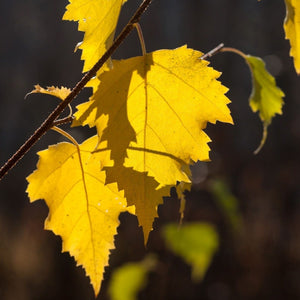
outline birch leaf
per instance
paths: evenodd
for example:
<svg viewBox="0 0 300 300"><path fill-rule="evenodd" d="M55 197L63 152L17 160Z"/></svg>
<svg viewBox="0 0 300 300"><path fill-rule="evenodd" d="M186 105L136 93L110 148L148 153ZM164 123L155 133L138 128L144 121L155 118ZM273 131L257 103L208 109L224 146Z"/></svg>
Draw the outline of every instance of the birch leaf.
<svg viewBox="0 0 300 300"><path fill-rule="evenodd" d="M252 92L250 96L250 106L254 112L259 112L259 115L262 121L267 123L271 123L272 118L277 114L282 114L282 109L284 93L280 88L276 86L276 82L274 77L267 71L265 67L265 63L258 57L248 55L244 57L249 64L252 75L253 85Z"/></svg>
<svg viewBox="0 0 300 300"><path fill-rule="evenodd" d="M138 263L129 263L119 268L113 273L110 286L109 293L112 300L138 300L137 295L139 291L143 289L146 285L147 281L147 275L148 271L142 264Z"/></svg>
<svg viewBox="0 0 300 300"><path fill-rule="evenodd" d="M277 114L282 114L282 110L284 93L280 88L276 86L276 82L274 77L267 71L265 67L265 63L258 57L246 55L244 57L248 63L251 71L253 84L252 91L250 97L250 106L253 112L259 112L260 119L261 119L264 125L264 131L262 140L260 145L255 152L257 154L264 144L267 136L267 128L271 122L273 117Z"/></svg>
<svg viewBox="0 0 300 300"><path fill-rule="evenodd" d="M105 185L106 176L105 172L101 170L104 165L108 166L112 164L109 157L109 151L104 151L92 154L98 142L98 136L89 139L77 148L74 144L66 143L61 143L50 147L46 150L39 152L39 161L36 169L27 179L29 183L27 190L31 202L41 199L45 200L49 209L49 214L45 222L45 229L51 230L57 235L61 236L63 243L62 252L68 251L75 259L78 265L82 265L90 279L96 295L98 294L103 276L104 267L108 265L110 250L114 248L114 236L119 225L119 214L128 210L126 201L123 192L118 191L116 183Z"/></svg>
<svg viewBox="0 0 300 300"><path fill-rule="evenodd" d="M222 210L224 215L228 221L234 231L238 232L242 232L243 225L243 221L242 216L239 210L239 206L238 199L233 195L225 181L220 179L216 179L211 181L209 185L209 189L213 196L218 207Z"/></svg>
<svg viewBox="0 0 300 300"><path fill-rule="evenodd" d="M108 291L111 298L111 300L133 300L138 299L138 292L146 286L148 277L148 273L155 267L156 263L156 259L151 256L147 256L144 260L140 262L128 263L120 267L113 273Z"/></svg>
<svg viewBox="0 0 300 300"><path fill-rule="evenodd" d="M299 0L285 0L286 8L286 17L284 23L284 27L286 38L290 40L291 50L290 49L290 54L294 59L294 65L297 73L300 74L300 4Z"/></svg>
<svg viewBox="0 0 300 300"><path fill-rule="evenodd" d="M136 209L136 214L139 224L143 228L144 242L146 245L149 234L152 229L152 225L155 217L157 217L157 207L163 203L163 196L170 196L170 188L169 186L158 188L159 184L151 177L147 176L147 174L138 172L131 168L127 168L123 166L106 167L107 177L107 183L112 183L117 181L119 189L123 190L129 206L134 205Z"/></svg>
<svg viewBox="0 0 300 300"><path fill-rule="evenodd" d="M63 100L68 96L71 91L69 88L63 87L59 88L59 87L50 86L45 89L39 85L35 85L34 87L35 89L28 93L26 96L35 93L39 93L46 94L57 97L58 98L62 100Z"/></svg>
<svg viewBox="0 0 300 300"><path fill-rule="evenodd" d="M81 57L84 62L83 72L88 72L102 56L111 45L113 41L116 27L122 4L126 2L126 0L69 0L70 4L66 7L66 11L63 17L63 20L78 21L78 30L85 33L83 41L77 45L76 49L78 48L82 50L82 55Z"/></svg>
<svg viewBox="0 0 300 300"><path fill-rule="evenodd" d="M163 232L166 240L166 245L177 255L178 255L187 263L192 266L192 278L196 281L201 280L209 266L214 254L218 250L219 240L218 235L215 229L210 224L202 223L189 223L183 225L179 228L177 224L169 224L165 227Z"/></svg>
<svg viewBox="0 0 300 300"><path fill-rule="evenodd" d="M209 159L209 150L208 143L211 139L203 132L208 122L213 123L217 121L233 123L227 105L230 101L224 94L227 90L217 79L221 74L208 66L208 62L200 59L202 53L183 46L174 50L161 50L142 56L120 61L115 61L113 70L103 73L99 78L101 83L92 100L79 106L76 114L77 124L95 126L104 114L109 116L108 124L103 134L103 140L107 140L113 160L119 163L125 162L125 166L149 175L159 183L159 187L171 185L175 185L177 181L189 182L189 178L183 169L193 161Z"/></svg>

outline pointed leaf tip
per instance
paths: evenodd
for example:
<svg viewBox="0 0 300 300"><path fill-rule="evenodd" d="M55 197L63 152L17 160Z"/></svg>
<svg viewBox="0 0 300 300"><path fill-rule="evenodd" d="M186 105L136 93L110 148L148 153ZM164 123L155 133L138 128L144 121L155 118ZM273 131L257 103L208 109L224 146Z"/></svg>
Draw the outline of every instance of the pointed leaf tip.
<svg viewBox="0 0 300 300"><path fill-rule="evenodd" d="M208 66L208 62L200 59L202 53L184 46L173 50L160 50L142 56L114 62L114 69L103 73L99 77L100 85L91 100L78 106L78 110L75 115L77 124L96 126L99 134L111 150L111 156L116 166L106 171L111 182L118 181L119 188L123 189L129 205L135 205L139 223L143 228L146 243L154 219L157 215L157 207L162 201L162 196L169 196L169 187L179 182L190 182L188 175L185 170L187 165L198 160L209 160L209 148L208 144L211 140L204 131L208 122L215 124L217 121L233 123L228 105L230 101L225 95L228 89L217 80L221 74ZM103 128L103 116L108 116L108 121ZM136 183L133 188L132 182Z"/></svg>
<svg viewBox="0 0 300 300"><path fill-rule="evenodd" d="M61 236L63 243L62 251L68 251L75 259L78 265L82 265L90 279L96 296L99 292L103 277L104 267L108 265L110 251L114 248L114 236L119 225L119 213L130 210L128 207L123 192L118 191L116 183L105 185L105 172L101 171L99 167L111 165L109 151L104 151L97 153L92 153L98 142L98 137L96 136L82 143L78 149L75 145L68 143L61 143L50 147L46 150L39 152L40 157L37 168L27 179L28 183L27 192L31 202L43 198L49 208L49 214L45 222L45 229L51 230L57 235Z"/></svg>
<svg viewBox="0 0 300 300"><path fill-rule="evenodd" d="M121 0L69 0L69 4L67 5L63 20L74 21L78 21L78 30L84 32L84 37L82 42L77 44L76 49L82 49L82 54L81 59L84 60L83 72L88 72L102 56L111 45L113 42L115 31L119 17L120 12L122 5L127 1Z"/></svg>

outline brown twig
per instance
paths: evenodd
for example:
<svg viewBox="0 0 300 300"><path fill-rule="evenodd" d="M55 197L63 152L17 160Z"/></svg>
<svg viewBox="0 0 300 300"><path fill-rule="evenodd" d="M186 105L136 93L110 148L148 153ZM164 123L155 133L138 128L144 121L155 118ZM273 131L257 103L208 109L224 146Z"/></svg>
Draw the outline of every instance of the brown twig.
<svg viewBox="0 0 300 300"><path fill-rule="evenodd" d="M224 44L222 43L220 44L213 49L208 52L200 57L200 59L204 59L209 58L221 51L224 46Z"/></svg>
<svg viewBox="0 0 300 300"><path fill-rule="evenodd" d="M53 126L58 126L64 124L71 123L74 119L74 117L73 116L69 116L61 119L56 120L53 122Z"/></svg>
<svg viewBox="0 0 300 300"><path fill-rule="evenodd" d="M65 100L60 103L47 118L42 124L33 134L16 152L0 169L0 181L7 173L31 148L52 126L57 118L68 105L72 101L75 99L80 92L91 79L91 78L95 76L97 72L121 44L129 34L135 27L135 23L138 23L142 15L146 10L150 4L152 0L144 0L122 31L108 50L104 54L88 73L85 74L72 90Z"/></svg>

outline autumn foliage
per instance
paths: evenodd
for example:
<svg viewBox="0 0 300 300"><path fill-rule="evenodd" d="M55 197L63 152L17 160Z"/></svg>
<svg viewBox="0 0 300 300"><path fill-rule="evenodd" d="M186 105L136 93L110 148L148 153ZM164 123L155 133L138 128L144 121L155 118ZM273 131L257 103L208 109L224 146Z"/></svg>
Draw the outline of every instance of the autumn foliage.
<svg viewBox="0 0 300 300"><path fill-rule="evenodd" d="M73 117L72 126L84 126L95 127L98 133L79 145L75 139L58 127L52 128L68 138L70 142L60 143L38 153L39 157L37 168L28 178L27 192L31 202L44 198L50 211L45 223L45 228L62 237L62 250L70 253L85 270L97 296L100 290L104 269L108 264L110 252L115 247L114 238L117 233L120 213L126 211L136 215L144 234L144 241L146 245L158 207L162 202L162 197L169 195L171 186L177 188L178 195L182 197L182 216L184 212L184 197L181 190L190 188L191 178L189 166L198 161L208 161L211 140L205 132L208 123L215 124L219 122L234 124L228 105L230 101L225 95L228 89L218 80L220 73L212 68L202 52L180 45L175 49L147 53L142 39L142 55L124 60L108 60L87 85L93 91L89 101L79 105ZM114 42L115 31L124 0L69 0L63 20L78 22L78 30L84 32L84 38L75 48L82 50L83 72L89 71ZM267 72L263 61L259 58L247 55L235 49L223 47L219 52L234 52L240 55L248 65L252 75L253 89L250 98L250 106L254 112L258 111L264 127L264 134L260 149L266 140L267 129L276 114L281 114L284 94L276 85L275 79ZM287 16L284 25L286 36L290 41L296 71L300 74L300 4L295 0L286 0ZM197 262L193 269L196 276L203 275L217 246L217 239L208 239L209 246L200 259L193 254L184 255L189 263ZM64 100L70 93L70 89L50 87L45 89L37 85L31 93L46 93ZM177 236L177 231L170 228L167 236L175 236L168 242L181 252L183 247L171 241L182 238ZM200 231L207 232L205 227L197 227Z"/></svg>

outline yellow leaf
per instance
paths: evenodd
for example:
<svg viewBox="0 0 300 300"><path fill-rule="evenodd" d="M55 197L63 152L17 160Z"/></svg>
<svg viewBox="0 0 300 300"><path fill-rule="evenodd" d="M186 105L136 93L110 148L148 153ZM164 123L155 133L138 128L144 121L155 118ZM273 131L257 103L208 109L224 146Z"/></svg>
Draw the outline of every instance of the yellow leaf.
<svg viewBox="0 0 300 300"><path fill-rule="evenodd" d="M284 27L286 36L287 37L285 38L290 40L291 47L290 54L294 59L294 65L297 73L300 74L300 4L299 0L285 0L286 8L286 17L284 23Z"/></svg>
<svg viewBox="0 0 300 300"><path fill-rule="evenodd" d="M108 265L110 250L114 248L114 236L119 225L119 214L127 210L127 204L122 192L119 192L116 184L105 185L106 176L104 171L101 171L102 167L110 165L109 151L104 151L92 154L98 142L98 137L95 136L84 142L80 147L80 157L77 146L69 143L61 143L50 147L46 150L39 152L40 158L36 169L27 179L29 183L27 190L31 202L44 198L49 208L49 215L45 222L45 229L51 230L56 234L61 236L63 243L62 251L69 251L75 258L77 265L82 265L90 279L96 295L98 294L103 276L104 267Z"/></svg>
<svg viewBox="0 0 300 300"><path fill-rule="evenodd" d="M81 59L85 61L84 63L83 72L89 71L102 56L111 45L113 41L116 27L122 4L127 1L121 0L69 0L70 4L65 8L67 9L63 17L63 20L78 21L78 30L85 32L83 41L76 48L82 49L82 54Z"/></svg>
<svg viewBox="0 0 300 300"><path fill-rule="evenodd" d="M35 89L28 93L26 96L33 93L39 93L51 95L63 100L68 96L71 91L69 88L64 87L58 88L59 87L50 86L45 89L43 88L39 85L34 85Z"/></svg>
<svg viewBox="0 0 300 300"><path fill-rule="evenodd" d="M147 176L147 174L138 172L131 168L127 168L123 166L116 166L105 168L107 175L107 183L112 183L117 181L119 189L123 190L129 206L134 205L136 209L136 214L140 225L143 228L144 240L145 245L148 239L149 234L152 229L153 219L158 216L157 214L157 206L163 203L163 196L170 196L170 187L158 188L158 183L151 177Z"/></svg>
<svg viewBox="0 0 300 300"><path fill-rule="evenodd" d="M208 66L208 62L200 59L203 53L184 47L173 50L162 50L153 52L141 57L137 57L121 61L115 61L113 70L103 73L99 78L101 83L92 100L79 106L76 115L77 123L88 124L94 127L104 114L109 116L107 127L104 131L102 140L107 140L113 160L119 164L125 161L125 166L140 172L145 172L159 183L159 187L170 185L175 185L177 181L190 182L184 168L193 161L209 159L209 138L204 132L207 122L214 123L218 121L233 123L227 105L230 101L224 94L228 90L216 80L221 74Z"/></svg>

